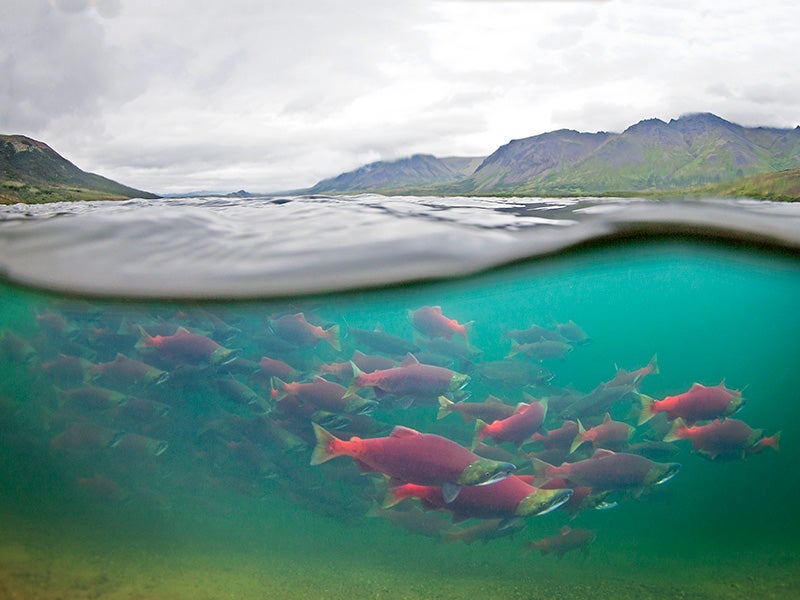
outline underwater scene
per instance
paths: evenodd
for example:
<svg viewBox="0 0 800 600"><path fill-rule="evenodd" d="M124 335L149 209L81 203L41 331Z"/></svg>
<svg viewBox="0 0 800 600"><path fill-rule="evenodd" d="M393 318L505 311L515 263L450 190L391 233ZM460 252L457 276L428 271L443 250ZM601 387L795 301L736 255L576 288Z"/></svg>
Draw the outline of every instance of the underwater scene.
<svg viewBox="0 0 800 600"><path fill-rule="evenodd" d="M53 294L7 284L0 291L0 598L794 598L800 588L800 516L798 512L800 391L800 263L794 255L753 246L661 238L592 246L449 280L239 302L129 301Z"/></svg>

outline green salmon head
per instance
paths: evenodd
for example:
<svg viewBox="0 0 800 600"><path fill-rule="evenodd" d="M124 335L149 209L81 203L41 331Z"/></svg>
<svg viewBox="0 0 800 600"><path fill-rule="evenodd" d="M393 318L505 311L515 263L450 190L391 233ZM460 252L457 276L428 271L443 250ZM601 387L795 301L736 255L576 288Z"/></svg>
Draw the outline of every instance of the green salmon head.
<svg viewBox="0 0 800 600"><path fill-rule="evenodd" d="M230 349L221 347L212 352L210 358L210 362L215 365L222 366L230 363L237 359L241 355L241 350L237 349Z"/></svg>
<svg viewBox="0 0 800 600"><path fill-rule="evenodd" d="M530 494L521 501L514 512L518 516L542 515L554 510L569 500L574 490L568 489L538 489Z"/></svg>
<svg viewBox="0 0 800 600"><path fill-rule="evenodd" d="M656 463L645 478L645 485L660 485L668 481L677 474L681 467L681 463Z"/></svg>
<svg viewBox="0 0 800 600"><path fill-rule="evenodd" d="M485 485L503 479L516 470L516 466L511 463L497 461L484 458L479 458L464 469L461 474L458 481L458 485Z"/></svg>
<svg viewBox="0 0 800 600"><path fill-rule="evenodd" d="M161 385L169 379L169 373L159 369L153 368L152 370L148 371L145 377L146 381L155 385Z"/></svg>
<svg viewBox="0 0 800 600"><path fill-rule="evenodd" d="M726 415L731 415L739 411L743 407L745 402L743 397L739 394L734 395L727 407Z"/></svg>
<svg viewBox="0 0 800 600"><path fill-rule="evenodd" d="M373 400L369 400L358 396L354 396L346 403L345 412L353 414L368 414L378 407L379 403Z"/></svg>
<svg viewBox="0 0 800 600"><path fill-rule="evenodd" d="M448 387L448 391L453 392L461 390L468 384L470 380L470 376L465 374L455 373L451 379Z"/></svg>

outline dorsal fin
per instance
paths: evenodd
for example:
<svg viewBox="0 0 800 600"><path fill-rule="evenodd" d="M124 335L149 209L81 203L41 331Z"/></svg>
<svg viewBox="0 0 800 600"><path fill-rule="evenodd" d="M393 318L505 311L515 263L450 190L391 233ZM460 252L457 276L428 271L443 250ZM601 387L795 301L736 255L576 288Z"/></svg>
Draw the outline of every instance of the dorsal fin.
<svg viewBox="0 0 800 600"><path fill-rule="evenodd" d="M611 420L610 414L607 412L606 412L603 420L603 424L610 422Z"/></svg>
<svg viewBox="0 0 800 600"><path fill-rule="evenodd" d="M564 525L559 531L560 535L565 535L569 533L572 530L570 526L566 525Z"/></svg>
<svg viewBox="0 0 800 600"><path fill-rule="evenodd" d="M592 456L592 458L601 458L609 456L613 456L615 454L613 451L606 449L597 449Z"/></svg>
<svg viewBox="0 0 800 600"><path fill-rule="evenodd" d="M410 366L415 364L419 364L419 361L412 353L408 353L401 363L402 368L403 367Z"/></svg>
<svg viewBox="0 0 800 600"><path fill-rule="evenodd" d="M442 314L442 310L441 306L437 306L432 306L431 309L435 312Z"/></svg>
<svg viewBox="0 0 800 600"><path fill-rule="evenodd" d="M191 332L184 327L182 326L180 326L174 335L176 335L183 334L183 335L187 334L191 334Z"/></svg>
<svg viewBox="0 0 800 600"><path fill-rule="evenodd" d="M422 434L416 430L400 425L396 425L392 430L389 437L397 438L412 437L419 436Z"/></svg>

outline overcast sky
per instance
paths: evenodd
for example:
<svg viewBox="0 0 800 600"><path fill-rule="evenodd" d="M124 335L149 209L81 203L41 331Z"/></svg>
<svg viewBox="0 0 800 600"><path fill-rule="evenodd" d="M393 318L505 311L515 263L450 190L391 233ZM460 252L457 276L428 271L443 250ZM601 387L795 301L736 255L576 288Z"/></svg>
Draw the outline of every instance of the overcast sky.
<svg viewBox="0 0 800 600"><path fill-rule="evenodd" d="M154 193L206 190L267 192L300 188L374 160L389 160L420 152L444 156L485 156L507 141L561 128L617 132L642 119L656 117L666 120L691 112L711 112L739 124L796 127L800 122L800 33L800 3L795 0L607 0L166 0L0 0L0 133L20 133L43 141L81 168Z"/></svg>

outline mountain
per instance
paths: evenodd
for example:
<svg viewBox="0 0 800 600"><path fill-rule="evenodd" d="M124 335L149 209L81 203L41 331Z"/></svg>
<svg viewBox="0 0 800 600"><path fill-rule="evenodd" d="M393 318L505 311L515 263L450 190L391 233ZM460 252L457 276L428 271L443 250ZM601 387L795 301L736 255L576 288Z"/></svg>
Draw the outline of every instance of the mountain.
<svg viewBox="0 0 800 600"><path fill-rule="evenodd" d="M462 162L463 169L453 169L445 160L424 154L391 162L378 162L317 184L312 190L329 193L380 192L410 193L535 196L582 195L667 191L721 183L753 175L800 167L800 129L750 128L735 124L709 113L697 113L670 120L648 119L632 125L621 133L585 133L564 129L509 142L488 156L470 173L466 173L469 162ZM432 167L423 171L408 167L422 162Z"/></svg>
<svg viewBox="0 0 800 600"><path fill-rule="evenodd" d="M344 173L336 177L321 181L311 188L305 193L358 193L365 192L398 193L410 190L420 190L443 184L454 184L470 175L480 162L481 158L462 157L438 158L431 155L417 154L410 157L390 162L381 161L368 164L354 171Z"/></svg>
<svg viewBox="0 0 800 600"><path fill-rule="evenodd" d="M95 174L84 172L43 143L21 135L0 135L0 203L12 203L21 202L32 203L77 200L117 200L133 198L159 198L153 194L125 186L104 177Z"/></svg>

